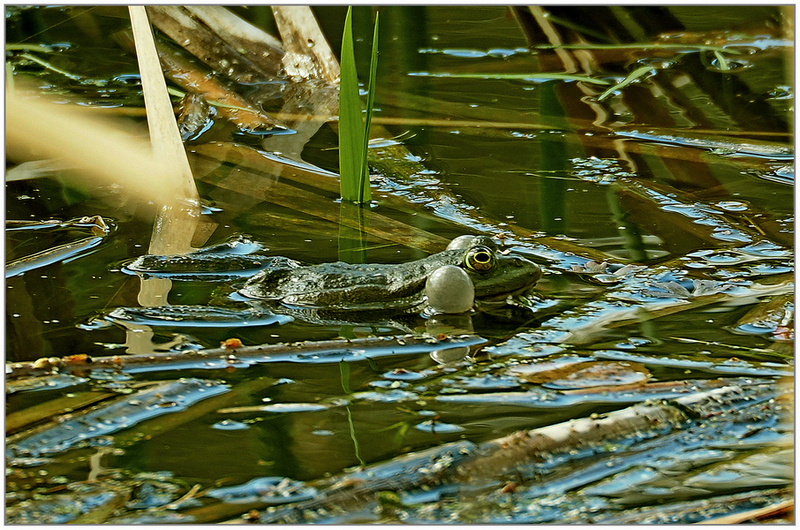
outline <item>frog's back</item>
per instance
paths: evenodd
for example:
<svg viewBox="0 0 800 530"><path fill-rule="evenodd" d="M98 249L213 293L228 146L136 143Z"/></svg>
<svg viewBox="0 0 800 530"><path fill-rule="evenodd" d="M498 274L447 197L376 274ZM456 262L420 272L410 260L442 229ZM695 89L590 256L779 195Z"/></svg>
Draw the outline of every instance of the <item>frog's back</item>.
<svg viewBox="0 0 800 530"><path fill-rule="evenodd" d="M250 298L279 300L292 305L350 308L374 308L412 306L422 301L422 292L428 275L443 264L458 260L459 251L450 251L405 264L351 264L339 262L292 268L267 269L250 279L240 292Z"/></svg>

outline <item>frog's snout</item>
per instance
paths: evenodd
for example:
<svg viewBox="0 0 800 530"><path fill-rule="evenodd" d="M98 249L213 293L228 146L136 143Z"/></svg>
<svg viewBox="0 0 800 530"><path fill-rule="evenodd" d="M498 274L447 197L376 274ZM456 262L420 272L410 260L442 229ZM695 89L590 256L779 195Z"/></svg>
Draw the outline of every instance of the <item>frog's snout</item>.
<svg viewBox="0 0 800 530"><path fill-rule="evenodd" d="M523 289L523 291L530 290L541 278L543 274L542 269L535 263L525 258L517 256L509 257L511 267L519 269L525 269L528 273L526 276L527 284Z"/></svg>

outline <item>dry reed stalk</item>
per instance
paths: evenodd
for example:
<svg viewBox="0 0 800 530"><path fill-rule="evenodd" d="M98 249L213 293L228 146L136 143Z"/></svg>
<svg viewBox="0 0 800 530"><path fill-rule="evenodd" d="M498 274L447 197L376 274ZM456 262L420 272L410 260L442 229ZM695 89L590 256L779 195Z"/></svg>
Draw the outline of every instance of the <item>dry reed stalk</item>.
<svg viewBox="0 0 800 530"><path fill-rule="evenodd" d="M281 73L281 60L284 54L281 42L276 38L242 19L223 6L210 6L188 5L183 8L207 26L213 32L264 71L279 77L283 77Z"/></svg>
<svg viewBox="0 0 800 530"><path fill-rule="evenodd" d="M274 6L273 11L275 21L281 36L286 54L283 59L284 68L291 77L303 79L320 79L338 87L340 71L339 64L325 37L320 28L312 11L309 6Z"/></svg>
<svg viewBox="0 0 800 530"><path fill-rule="evenodd" d="M147 12L150 16L155 26L196 57L204 62L213 69L240 83L252 83L270 76L213 32L204 24L190 15L184 8L178 6L152 5L147 7Z"/></svg>
<svg viewBox="0 0 800 530"><path fill-rule="evenodd" d="M764 507L743 512L698 522L697 524L709 524L720 525L741 524L764 518L787 515L793 520L794 500L790 499L782 502Z"/></svg>
<svg viewBox="0 0 800 530"><path fill-rule="evenodd" d="M181 137L177 127L173 110L159 60L152 30L144 6L130 6L129 8L144 97L153 154L172 176L174 187L181 197L187 200L196 202L199 198Z"/></svg>
<svg viewBox="0 0 800 530"><path fill-rule="evenodd" d="M193 250L192 241L200 220L199 197L170 101L160 63L152 29L144 6L129 6L133 35L141 77L153 154L165 169L172 183L173 193L182 199L177 205L164 204L160 209L155 220L148 253L165 255L182 254ZM144 306L157 306L166 304L171 285L171 280L156 278L142 279L138 300ZM128 340L141 340L138 335L128 331Z"/></svg>

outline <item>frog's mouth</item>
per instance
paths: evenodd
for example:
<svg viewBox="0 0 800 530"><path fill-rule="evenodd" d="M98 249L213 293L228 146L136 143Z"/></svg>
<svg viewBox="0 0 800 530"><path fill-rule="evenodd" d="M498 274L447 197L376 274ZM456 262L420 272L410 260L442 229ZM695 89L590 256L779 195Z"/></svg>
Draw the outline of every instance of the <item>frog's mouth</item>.
<svg viewBox="0 0 800 530"><path fill-rule="evenodd" d="M537 265L522 257L513 256L504 258L504 271L496 276L481 277L480 273L471 273L475 287L475 298L482 302L504 302L510 297L525 294L533 288L542 276L542 271Z"/></svg>
<svg viewBox="0 0 800 530"><path fill-rule="evenodd" d="M535 282L521 287L500 293L498 293L476 296L476 300L483 306L487 306L494 307L504 305L508 303L509 299L527 294L532 291L535 285Z"/></svg>

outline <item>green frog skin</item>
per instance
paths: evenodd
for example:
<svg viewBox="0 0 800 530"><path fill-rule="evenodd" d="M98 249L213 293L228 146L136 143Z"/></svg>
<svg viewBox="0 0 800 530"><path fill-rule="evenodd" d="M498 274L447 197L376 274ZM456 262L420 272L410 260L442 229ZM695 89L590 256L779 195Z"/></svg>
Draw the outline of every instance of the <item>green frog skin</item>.
<svg viewBox="0 0 800 530"><path fill-rule="evenodd" d="M422 302L428 276L444 265L452 265L464 268L474 285L476 299L507 297L511 294L528 290L541 278L542 272L538 265L524 258L499 254L493 240L485 236L462 236L457 238L442 252L418 260L400 264L351 264L339 262L306 266L286 258L275 258L271 266L252 277L239 292L247 298L280 301L284 304L305 307L369 310L410 308Z"/></svg>

